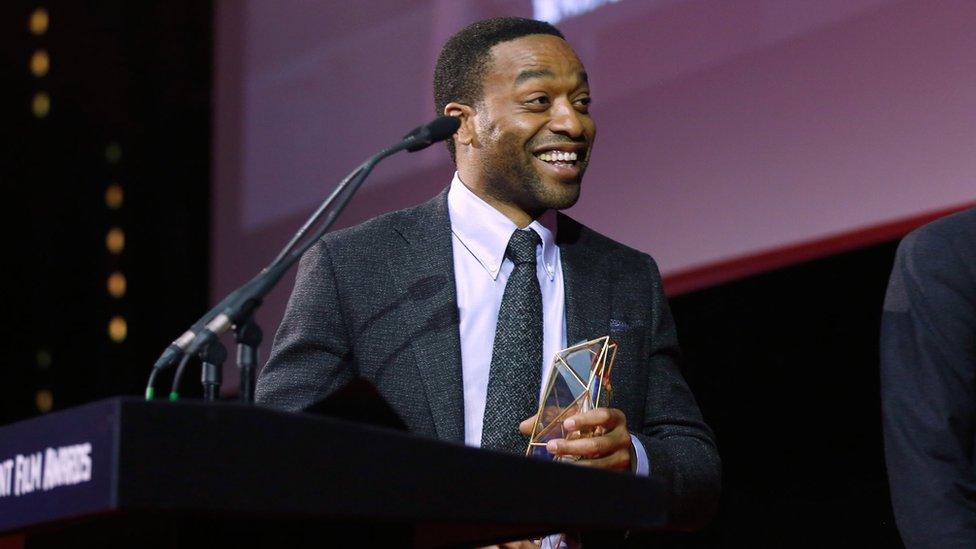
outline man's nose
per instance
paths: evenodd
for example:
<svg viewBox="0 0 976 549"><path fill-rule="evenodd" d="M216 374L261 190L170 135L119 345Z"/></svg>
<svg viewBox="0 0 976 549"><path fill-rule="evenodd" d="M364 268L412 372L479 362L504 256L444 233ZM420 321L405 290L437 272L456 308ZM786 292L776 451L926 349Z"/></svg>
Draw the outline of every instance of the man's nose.
<svg viewBox="0 0 976 549"><path fill-rule="evenodd" d="M556 102L552 109L552 118L549 125L552 132L563 134L575 139L579 137L583 134L584 128L580 113L575 109L569 101L564 99Z"/></svg>

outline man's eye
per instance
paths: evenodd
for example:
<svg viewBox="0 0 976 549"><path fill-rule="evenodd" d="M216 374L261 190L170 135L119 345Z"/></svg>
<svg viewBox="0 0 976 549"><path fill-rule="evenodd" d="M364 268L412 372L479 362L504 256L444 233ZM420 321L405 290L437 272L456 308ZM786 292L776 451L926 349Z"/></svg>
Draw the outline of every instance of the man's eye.
<svg viewBox="0 0 976 549"><path fill-rule="evenodd" d="M588 97L583 97L578 99L577 98L577 103L580 104L584 106L589 106L592 102L592 98Z"/></svg>
<svg viewBox="0 0 976 549"><path fill-rule="evenodd" d="M546 96L538 96L540 97L535 97L528 100L527 103L534 105L549 105L549 98Z"/></svg>

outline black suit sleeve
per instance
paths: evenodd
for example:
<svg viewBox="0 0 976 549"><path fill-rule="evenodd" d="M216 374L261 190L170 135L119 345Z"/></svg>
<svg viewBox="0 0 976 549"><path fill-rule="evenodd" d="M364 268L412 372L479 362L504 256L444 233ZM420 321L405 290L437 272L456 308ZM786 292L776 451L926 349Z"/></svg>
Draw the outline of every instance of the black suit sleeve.
<svg viewBox="0 0 976 549"><path fill-rule="evenodd" d="M680 352L674 322L664 293L658 268L650 256L645 256L651 284L651 322L647 388L644 410L644 418L640 432L634 433L644 447L650 461L650 475L665 481L671 495L669 525L678 529L693 529L703 526L712 516L717 506L721 488L721 462L711 429L704 422L694 397L682 375L678 363Z"/></svg>
<svg viewBox="0 0 976 549"><path fill-rule="evenodd" d="M332 262L326 242L320 241L301 258L294 288L289 300L282 322L276 334L271 355L257 382L255 399L261 405L289 411L299 411L316 403L344 385L355 377L351 361L351 348L342 317Z"/></svg>
<svg viewBox="0 0 976 549"><path fill-rule="evenodd" d="M974 432L976 428L976 257L973 251L973 233L953 229L953 225L936 223L908 235L899 248L884 304L881 340L881 386L886 459L896 523L907 547L976 548L976 471L974 467Z"/></svg>

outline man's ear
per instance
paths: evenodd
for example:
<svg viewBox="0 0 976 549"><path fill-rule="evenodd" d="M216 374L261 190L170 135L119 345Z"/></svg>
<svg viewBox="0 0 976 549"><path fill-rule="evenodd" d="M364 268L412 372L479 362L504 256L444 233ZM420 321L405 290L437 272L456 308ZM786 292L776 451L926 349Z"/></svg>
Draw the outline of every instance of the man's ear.
<svg viewBox="0 0 976 549"><path fill-rule="evenodd" d="M473 143L476 138L474 116L474 109L470 106L455 102L450 102L444 108L443 114L447 116L452 116L460 119L460 125L454 136L456 145L469 145Z"/></svg>

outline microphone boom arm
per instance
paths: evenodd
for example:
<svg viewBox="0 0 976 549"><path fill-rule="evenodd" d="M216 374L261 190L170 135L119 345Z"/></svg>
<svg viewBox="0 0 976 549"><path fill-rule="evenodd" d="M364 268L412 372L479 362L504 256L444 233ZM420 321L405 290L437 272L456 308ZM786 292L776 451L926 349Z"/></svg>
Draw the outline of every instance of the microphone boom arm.
<svg viewBox="0 0 976 549"><path fill-rule="evenodd" d="M179 360L183 355L192 356L199 353L210 343L232 328L236 330L249 322L254 312L291 266L328 231L375 166L384 159L403 150L413 152L450 137L459 128L460 122L457 118L443 116L414 130L398 143L383 150L369 158L343 179L336 188L312 214L270 264L248 282L236 289L206 314L189 330L168 347L154 366L146 391L147 400L152 398L154 392L153 383L159 370ZM182 367L174 377L170 398L175 399L183 372ZM325 216L313 234L300 245L302 239L312 226L320 221ZM194 330L200 322L204 324L203 329Z"/></svg>

